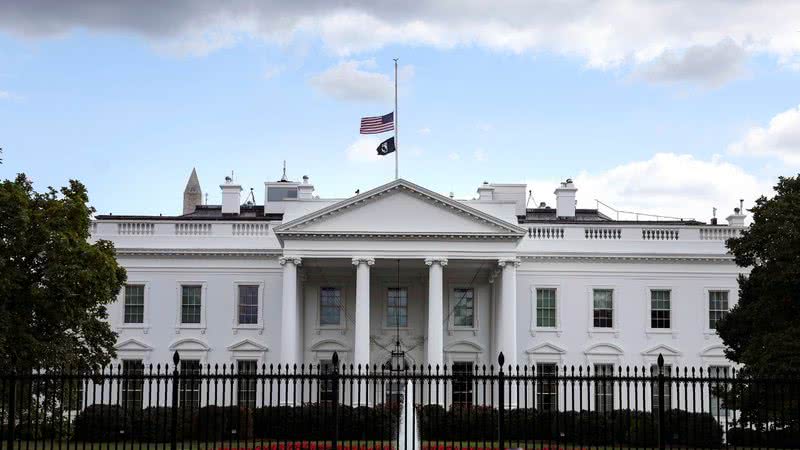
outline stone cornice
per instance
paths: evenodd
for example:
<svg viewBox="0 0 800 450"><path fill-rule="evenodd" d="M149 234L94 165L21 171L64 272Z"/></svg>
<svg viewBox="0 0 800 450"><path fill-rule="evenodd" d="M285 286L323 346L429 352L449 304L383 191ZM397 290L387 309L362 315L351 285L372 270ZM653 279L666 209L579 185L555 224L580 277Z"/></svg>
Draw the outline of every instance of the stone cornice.
<svg viewBox="0 0 800 450"><path fill-rule="evenodd" d="M520 236L516 234L508 233L460 233L456 232L450 233L388 232L349 232L345 231L337 232L315 232L293 231L286 231L279 234L283 238L298 238L315 240L336 238L346 240L448 240L462 240L477 241L500 240L518 240Z"/></svg>
<svg viewBox="0 0 800 450"><path fill-rule="evenodd" d="M680 255L634 254L540 254L536 255L520 255L520 259L524 261L561 261L594 262L653 262L676 263L701 263L734 264L733 257L726 255Z"/></svg>
<svg viewBox="0 0 800 450"><path fill-rule="evenodd" d="M115 253L119 256L207 256L230 257L251 257L274 258L280 257L284 252L280 249L269 250L259 249L198 249L176 248L117 248Z"/></svg>

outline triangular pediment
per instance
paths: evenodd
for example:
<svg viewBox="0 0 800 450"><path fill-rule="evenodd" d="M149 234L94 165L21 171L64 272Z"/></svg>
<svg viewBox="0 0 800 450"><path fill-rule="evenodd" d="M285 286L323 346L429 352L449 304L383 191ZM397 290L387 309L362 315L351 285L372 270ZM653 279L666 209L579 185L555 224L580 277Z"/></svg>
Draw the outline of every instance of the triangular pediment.
<svg viewBox="0 0 800 450"><path fill-rule="evenodd" d="M132 338L127 339L127 340L120 342L115 345L115 349L119 351L149 351L153 350L153 347L139 340Z"/></svg>
<svg viewBox="0 0 800 450"><path fill-rule="evenodd" d="M458 341L449 345L445 348L445 352L450 353L481 353L484 351L482 347L476 343L468 341Z"/></svg>
<svg viewBox="0 0 800 450"><path fill-rule="evenodd" d="M526 233L524 229L508 222L421 187L405 180L400 179L380 187L303 216L277 227L274 231L279 238L348 237L384 237L388 238L409 237L450 238L490 238L519 239Z"/></svg>
<svg viewBox="0 0 800 450"><path fill-rule="evenodd" d="M665 356L672 356L676 357L681 355L680 351L672 347L668 346L664 344L660 344L653 347L642 352L642 355L649 356L657 356L661 354Z"/></svg>
<svg viewBox="0 0 800 450"><path fill-rule="evenodd" d="M725 351L725 346L721 344L715 344L707 347L700 352L700 356L705 357L725 357L724 349Z"/></svg>
<svg viewBox="0 0 800 450"><path fill-rule="evenodd" d="M624 354L624 352L621 347L611 343L599 343L591 346L586 349L584 353L588 355L605 356L620 356Z"/></svg>
<svg viewBox="0 0 800 450"><path fill-rule="evenodd" d="M542 355L562 355L566 353L566 349L563 348L551 343L543 343L527 350L526 352L527 354Z"/></svg>
<svg viewBox="0 0 800 450"><path fill-rule="evenodd" d="M261 344L250 339L245 338L227 347L228 350L234 352L263 352L267 350L267 347Z"/></svg>

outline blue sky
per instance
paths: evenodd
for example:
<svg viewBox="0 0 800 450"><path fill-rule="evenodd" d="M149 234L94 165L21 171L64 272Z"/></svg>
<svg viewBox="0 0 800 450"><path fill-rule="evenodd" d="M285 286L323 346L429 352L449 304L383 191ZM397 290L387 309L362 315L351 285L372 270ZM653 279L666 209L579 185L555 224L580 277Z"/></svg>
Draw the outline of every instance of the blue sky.
<svg viewBox="0 0 800 450"><path fill-rule="evenodd" d="M400 58L400 176L441 192L471 198L480 182L528 182L536 200L551 203L556 182L567 177L576 178L580 206L592 207L596 197L618 208L707 219L716 206L724 218L742 197L748 203L771 187L778 175L795 175L800 165L800 74L796 57L800 47L800 26L790 23L800 15L787 4L776 17L773 5L743 2L727 15L700 14L684 22L645 1L631 9L628 2L606 2L585 15L577 7L561 11L548 2L547 18L525 19L527 4L501 2L496 9L474 4L465 11L450 11L446 2L388 12L350 2L346 8L302 1L293 8L265 2L257 11L234 2L222 11L196 1L163 10L136 7L125 1L104 9L89 0L67 12L39 0L37 9L13 1L0 4L0 146L4 147L3 179L25 171L40 189L76 178L88 185L92 204L102 213L177 214L188 173L195 166L210 203L219 202L219 184L232 169L236 179L262 199L264 181L279 178L283 159L292 178L309 175L321 196L346 196L393 179L394 158L373 155L378 138L358 136L358 118L391 111L392 58ZM623 23L608 22L610 16L628 18Z"/></svg>

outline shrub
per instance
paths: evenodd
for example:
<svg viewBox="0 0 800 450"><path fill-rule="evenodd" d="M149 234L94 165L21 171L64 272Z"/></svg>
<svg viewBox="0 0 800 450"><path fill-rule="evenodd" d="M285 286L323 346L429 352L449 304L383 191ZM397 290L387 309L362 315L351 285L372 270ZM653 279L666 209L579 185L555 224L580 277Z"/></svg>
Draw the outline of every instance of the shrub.
<svg viewBox="0 0 800 450"><path fill-rule="evenodd" d="M74 435L76 440L91 442L110 441L115 441L126 438L126 436L131 434L132 427L130 418L120 405L108 405L96 404L87 407L76 416L74 423Z"/></svg>
<svg viewBox="0 0 800 450"><path fill-rule="evenodd" d="M150 407L143 410L131 412L131 419L133 431L133 435L138 439L145 442L169 442L172 438L172 407ZM178 408L177 415L177 438L181 440L192 437L190 433L192 425L192 415L182 408Z"/></svg>
<svg viewBox="0 0 800 450"><path fill-rule="evenodd" d="M791 448L800 448L800 431L787 429L783 430L757 430L737 427L727 430L727 444L735 446L760 447Z"/></svg>
<svg viewBox="0 0 800 450"><path fill-rule="evenodd" d="M422 440L436 441L437 440L444 440L446 437L444 425L446 420L447 411L440 405L430 404L428 405L422 405L417 407L417 414L420 431L420 436Z"/></svg>
<svg viewBox="0 0 800 450"><path fill-rule="evenodd" d="M212 441L218 441L236 439L249 439L253 437L253 414L248 408L236 406L205 406L197 410L193 417L192 427L196 432L197 438L201 440Z"/></svg>
<svg viewBox="0 0 800 450"><path fill-rule="evenodd" d="M707 413L692 413L682 410L673 409L668 411L665 417L665 425L668 431L665 437L665 442L674 445L691 445L697 447L719 447L722 443L723 432L722 428L712 415Z"/></svg>

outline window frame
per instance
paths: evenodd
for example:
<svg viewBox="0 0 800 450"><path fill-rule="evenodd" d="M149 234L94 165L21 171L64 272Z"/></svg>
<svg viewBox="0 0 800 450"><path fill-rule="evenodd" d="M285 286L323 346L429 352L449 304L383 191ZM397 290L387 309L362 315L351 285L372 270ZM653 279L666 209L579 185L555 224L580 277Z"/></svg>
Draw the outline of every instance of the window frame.
<svg viewBox="0 0 800 450"><path fill-rule="evenodd" d="M256 280L237 280L233 282L233 323L232 328L235 335L240 330L256 330L262 335L264 327L264 282ZM258 319L256 324L243 324L239 323L239 286L258 286ZM206 309L206 301L202 306Z"/></svg>
<svg viewBox="0 0 800 450"><path fill-rule="evenodd" d="M730 286L707 286L703 288L703 299L704 304L703 311L704 311L702 329L707 338L716 335L716 329L709 328L710 322L710 293L717 291L728 291L728 312L738 303L738 287Z"/></svg>
<svg viewBox="0 0 800 450"><path fill-rule="evenodd" d="M181 380L179 387L178 398L178 403L180 407L185 407L185 402L184 395L188 392L196 391L197 395L197 402L190 405L190 409L199 409L202 405L203 396L202 395L202 378L198 378L197 380L191 380L196 383L196 389L185 390L189 380L185 379ZM183 363L189 361L196 361L198 365L198 372L194 375L199 375L203 374L203 360L197 357L191 358L181 359L179 368L182 376L184 373Z"/></svg>
<svg viewBox="0 0 800 450"><path fill-rule="evenodd" d="M119 394L120 398L118 404L123 408L130 411L139 411L145 409L144 398L144 388L145 384L144 379L146 371L145 361L142 358L136 357L126 358L121 359L121 373L123 376L121 383ZM139 363L139 373L133 372L133 377L129 376L128 369L125 368L126 363ZM134 400L134 405L130 405L129 392L138 392L138 400ZM139 407L134 409L137 403ZM139 378L136 378L137 374Z"/></svg>
<svg viewBox="0 0 800 450"><path fill-rule="evenodd" d="M319 284L315 289L316 321L316 328L322 330L342 330L346 329L347 305L347 291L345 286L341 284ZM339 322L338 324L328 324L324 325L321 323L322 293L323 289L338 289L340 293L341 303Z"/></svg>
<svg viewBox="0 0 800 450"><path fill-rule="evenodd" d="M181 330L199 330L201 334L205 333L207 328L206 321L208 299L207 290L207 281L191 280L180 280L176 282L176 334L180 334ZM201 315L199 323L182 323L182 292L184 286L200 286L201 290Z"/></svg>
<svg viewBox="0 0 800 450"><path fill-rule="evenodd" d="M236 383L236 406L242 406L241 397L242 390L245 383L248 387L252 382L253 404L252 410L258 407L258 379L246 380L240 380L237 376ZM239 364L243 362L253 362L255 370L254 374L258 374L260 358L254 358L242 357L235 360L236 368L236 375L240 374L240 368Z"/></svg>
<svg viewBox="0 0 800 450"><path fill-rule="evenodd" d="M600 284L591 286L587 289L588 307L588 334L590 338L596 334L612 334L616 337L619 337L619 324L622 323L620 316L621 309L619 306L619 288L615 285ZM597 290L609 290L612 294L612 327L594 327L594 292Z"/></svg>
<svg viewBox="0 0 800 450"><path fill-rule="evenodd" d="M383 323L383 328L387 330L393 330L397 329L402 330L409 330L410 318L410 314L411 288L407 285L401 284L399 285L393 284L384 286L383 317L382 321ZM405 326L390 325L389 320L389 291L392 289L405 289L406 293L406 322Z"/></svg>
<svg viewBox="0 0 800 450"><path fill-rule="evenodd" d="M645 329L647 334L675 334L677 321L676 320L676 294L677 292L674 286L656 285L648 285L645 290L646 306L645 310L646 316ZM662 290L670 292L670 328L652 328L652 291L660 291Z"/></svg>
<svg viewBox="0 0 800 450"><path fill-rule="evenodd" d="M448 284L447 291L447 302L448 308L446 312L449 332L458 331L470 331L477 332L480 326L479 315L479 290L476 286L472 286L466 283L454 283ZM455 324L455 307L457 303L455 296L456 289L471 289L473 293L472 299L473 303L473 322L472 326L460 326Z"/></svg>
<svg viewBox="0 0 800 450"><path fill-rule="evenodd" d="M465 360L458 360L452 362L450 366L452 370L451 374L453 378L451 385L451 389L450 398L451 404L458 404L464 406L471 406L475 404L475 382L474 378L476 370L476 365L473 361ZM469 396L468 401L457 401L456 398L457 393L456 388L457 376L456 369L456 365L464 366L468 366L469 370L462 375L462 379L458 380L458 383L463 383L465 390L457 392L460 395Z"/></svg>
<svg viewBox="0 0 800 450"><path fill-rule="evenodd" d="M118 298L120 308L117 327L121 329L142 330L146 334L151 327L149 317L150 303L149 299L150 295L150 283L147 281L142 281L137 279L133 279L125 282L120 291ZM143 313L143 323L125 323L125 290L128 285L140 285L144 286L143 299L144 310Z"/></svg>
<svg viewBox="0 0 800 450"><path fill-rule="evenodd" d="M561 284L553 284L543 283L530 286L531 310L531 316L530 333L532 337L539 333L556 333L557 336L560 336L562 331L561 327L562 321L561 312L562 308L561 301L561 297L563 293ZM556 323L555 327L543 327L537 325L538 313L537 309L538 301L537 291L540 289L555 289L555 319Z"/></svg>
<svg viewBox="0 0 800 450"><path fill-rule="evenodd" d="M650 372L648 376L653 377L655 381L647 381L651 384L650 389L650 401L651 411L656 412L659 407L657 402L658 394L658 366L657 362L650 363ZM665 411L668 411L674 408L673 384L676 384L675 389L677 389L677 384L672 380L668 381L665 381L664 385L667 389L664 394L665 402ZM672 362L665 362L663 366L665 379L671 378L674 374L674 366Z"/></svg>
<svg viewBox="0 0 800 450"><path fill-rule="evenodd" d="M616 405L615 384L614 377L616 374L617 366L615 363L606 361L596 361L592 363L593 373L595 377L600 377L604 376L611 377L611 380L604 381L607 385L603 386L604 380L597 380L593 383L592 390L592 399L594 411L607 413L613 411ZM598 403L598 396L610 397L610 409L605 409L605 405L601 410ZM602 373L596 370L598 366L611 366L611 372ZM599 387L607 388L610 383L610 395L607 391L602 393L598 392ZM607 404L607 400L604 400L603 404Z"/></svg>
<svg viewBox="0 0 800 450"><path fill-rule="evenodd" d="M552 382L553 389L553 393L545 394L553 397L553 405L554 409L548 409L542 408L543 398L544 394L541 387L545 386L545 381L539 378L542 374L541 370L541 366L546 365L551 366L555 368L554 375L559 375L559 365L557 362L550 360L541 360L534 363L537 380L534 384L534 406L537 411L556 412L560 410L559 397L559 380L547 381L548 387Z"/></svg>

